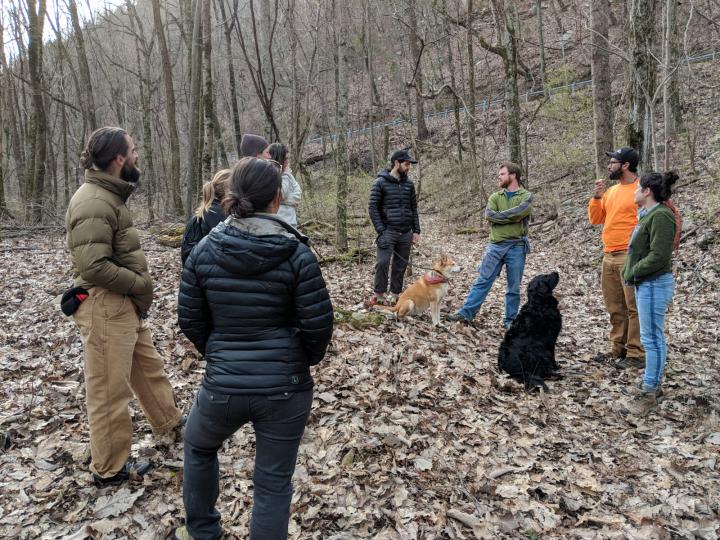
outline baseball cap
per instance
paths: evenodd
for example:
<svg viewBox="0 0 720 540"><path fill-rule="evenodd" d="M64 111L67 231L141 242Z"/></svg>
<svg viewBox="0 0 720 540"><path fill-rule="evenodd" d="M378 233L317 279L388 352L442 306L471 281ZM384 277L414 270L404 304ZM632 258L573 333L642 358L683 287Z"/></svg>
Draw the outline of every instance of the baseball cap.
<svg viewBox="0 0 720 540"><path fill-rule="evenodd" d="M611 152L606 152L606 155L617 160L622 164L628 162L633 169L638 166L639 160L639 156L638 152L634 149L630 147L623 147Z"/></svg>
<svg viewBox="0 0 720 540"><path fill-rule="evenodd" d="M398 150L393 153L390 159L391 164L396 161L407 162L415 164L419 162L413 158L406 150Z"/></svg>

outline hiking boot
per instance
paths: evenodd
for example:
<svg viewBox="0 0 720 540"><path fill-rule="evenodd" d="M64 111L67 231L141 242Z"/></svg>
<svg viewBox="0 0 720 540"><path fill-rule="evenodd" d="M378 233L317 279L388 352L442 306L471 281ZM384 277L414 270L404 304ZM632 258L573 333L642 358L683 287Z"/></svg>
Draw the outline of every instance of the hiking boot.
<svg viewBox="0 0 720 540"><path fill-rule="evenodd" d="M594 362L602 363L606 363L614 361L617 358L611 353L606 353L598 353L590 359Z"/></svg>
<svg viewBox="0 0 720 540"><path fill-rule="evenodd" d="M458 311L450 314L447 316L447 320L451 322L462 322L468 324L472 323Z"/></svg>
<svg viewBox="0 0 720 540"><path fill-rule="evenodd" d="M645 369L645 360L641 358L633 357L626 357L616 362L614 366L617 369Z"/></svg>
<svg viewBox="0 0 720 540"><path fill-rule="evenodd" d="M397 302L399 295L392 293L390 293L386 295L384 305L389 306L394 306Z"/></svg>
<svg viewBox="0 0 720 540"><path fill-rule="evenodd" d="M638 390L635 395L622 401L620 405L620 413L623 415L630 415L638 417L644 417L658 407L658 393L659 389L652 391L642 390ZM659 395L662 395L661 390Z"/></svg>
<svg viewBox="0 0 720 540"><path fill-rule="evenodd" d="M106 478L93 474L93 480L96 487L100 488L119 485L129 480L132 475L142 476L148 473L152 468L152 464L148 462L142 462L136 463L128 460L120 471L119 471L113 476Z"/></svg>
<svg viewBox="0 0 720 540"><path fill-rule="evenodd" d="M187 526L183 525L183 526L176 528L173 535L173 540L194 540L194 537L187 531Z"/></svg>
<svg viewBox="0 0 720 540"><path fill-rule="evenodd" d="M385 293L374 293L371 297L369 301L365 302L367 307L372 307L378 305L385 305L386 301L386 297Z"/></svg>

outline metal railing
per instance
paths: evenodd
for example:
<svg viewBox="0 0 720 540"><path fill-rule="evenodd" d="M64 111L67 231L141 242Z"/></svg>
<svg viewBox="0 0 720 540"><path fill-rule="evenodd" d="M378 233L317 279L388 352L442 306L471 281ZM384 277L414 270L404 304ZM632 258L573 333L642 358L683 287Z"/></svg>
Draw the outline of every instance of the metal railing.
<svg viewBox="0 0 720 540"><path fill-rule="evenodd" d="M357 135L368 133L371 129L375 130L384 128L386 126L392 128L398 125L410 123L415 124L415 117L408 120L402 118L354 129L348 129L346 136L348 140ZM572 93L577 89L592 86L592 79L586 79L548 88L548 94L553 95L568 90ZM714 61L720 58L720 52L714 50L687 57L686 63L696 63L708 61ZM503 104L504 96L496 96L476 103L476 110L487 111L491 106ZM324 135L317 135L307 140L306 144L322 144L326 141L332 143L337 142L337 133ZM451 114L455 114L456 108L451 108L438 112L425 113L424 118L429 121L438 118L446 119ZM519 99L527 101L532 98L544 95L543 90L535 90L521 94ZM461 113L466 113L466 107L461 107L457 110Z"/></svg>

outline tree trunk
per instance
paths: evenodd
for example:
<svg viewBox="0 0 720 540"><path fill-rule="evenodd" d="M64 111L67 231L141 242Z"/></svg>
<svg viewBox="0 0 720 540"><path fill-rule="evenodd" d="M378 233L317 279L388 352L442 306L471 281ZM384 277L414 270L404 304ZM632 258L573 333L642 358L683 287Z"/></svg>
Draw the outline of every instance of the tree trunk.
<svg viewBox="0 0 720 540"><path fill-rule="evenodd" d="M447 38L447 66L450 76L450 83L453 90L453 102L454 128L456 140L457 159L459 163L462 163L462 137L460 113L460 100L458 96L458 90L455 71L455 64L452 45L453 39ZM446 23L444 30L448 36L451 36L450 26ZM442 11L447 13L447 0L443 0Z"/></svg>
<svg viewBox="0 0 720 540"><path fill-rule="evenodd" d="M369 105L369 120L370 130L369 134L370 142L370 152L371 170L373 174L377 172L376 167L376 150L374 128L376 107L380 105L380 97L377 88L374 75L373 56L373 46L371 25L373 20L370 11L370 0L363 1L364 21L364 33L367 53L365 59L366 69L368 81L370 102Z"/></svg>
<svg viewBox="0 0 720 540"><path fill-rule="evenodd" d="M613 104L611 90L611 74L609 64L608 39L609 4L608 0L594 0L591 4L591 26L592 30L591 41L591 62L593 105L595 169L596 178L603 178L606 174L607 151L613 150Z"/></svg>
<svg viewBox="0 0 720 540"><path fill-rule="evenodd" d="M63 173L64 182L63 191L64 208L68 206L70 198L70 177L71 179L70 171L68 145L67 136L68 129L67 114L66 108L63 106L61 110L62 126L62 151Z"/></svg>
<svg viewBox="0 0 720 540"><path fill-rule="evenodd" d="M543 10L542 4L542 0L536 0L536 6L538 27L540 62L540 76L543 96L547 96L547 90L545 86L546 80L546 64L544 40ZM593 7L595 2L592 1Z"/></svg>
<svg viewBox="0 0 720 540"><path fill-rule="evenodd" d="M46 0L40 0L37 4L35 0L27 0L29 31L28 53L33 105L30 127L31 144L30 148L31 164L30 170L32 175L30 184L31 194L31 217L36 222L41 222L43 218L43 203L45 187L46 147L46 120L43 96L43 44L42 40L44 23L46 12Z"/></svg>
<svg viewBox="0 0 720 540"><path fill-rule="evenodd" d="M152 0L153 17L155 34L158 38L159 47L163 73L163 79L165 91L166 109L170 142L170 168L169 173L170 195L176 215L182 215L183 209L180 186L180 150L179 137L176 118L176 100L173 79L172 66L166 40L165 32L161 18L159 0Z"/></svg>
<svg viewBox="0 0 720 540"><path fill-rule="evenodd" d="M219 6L221 15L224 22L225 48L226 48L227 64L226 66L228 73L231 106L233 123L233 128L236 156L238 160L241 154L240 147L242 132L240 124L236 79L232 51L232 31L235 21L234 17L226 16L225 5L225 0L217 0L217 5ZM237 10L237 0L234 0L234 5L233 10Z"/></svg>
<svg viewBox="0 0 720 540"><path fill-rule="evenodd" d="M3 148L3 134L7 139L8 131L9 130L5 129L0 134L0 151L3 151L0 155L0 218L8 217L12 217L7 207L5 192L5 185L4 166L6 153ZM0 85L0 109L4 102L3 89ZM2 37L2 32L0 28L0 40ZM2 115L0 113L0 119L2 119ZM7 148L6 144L5 148Z"/></svg>
<svg viewBox="0 0 720 540"><path fill-rule="evenodd" d="M410 27L410 48L415 71L414 75L415 101L415 115L417 119L417 139L424 140L429 137L429 133L426 122L425 117L424 103L422 95L423 89L423 78L422 61L421 57L423 53L418 32L416 5L416 0L408 0L408 20Z"/></svg>
<svg viewBox="0 0 720 540"><path fill-rule="evenodd" d="M336 225L336 242L338 250L345 251L348 245L347 232L348 163L347 131L348 127L348 91L347 68L347 40L349 36L343 31L342 16L336 4L340 0L332 0L332 19L335 23L334 29L335 51L335 59L336 125L337 138L336 161L337 190Z"/></svg>
<svg viewBox="0 0 720 540"><path fill-rule="evenodd" d="M508 38L506 50L507 50L507 55L505 59L505 96L507 119L507 134L510 160L518 165L522 165L522 152L520 130L520 109L517 76L517 46L516 27L517 23L512 8L506 13Z"/></svg>
<svg viewBox="0 0 720 540"><path fill-rule="evenodd" d="M472 171L471 175L474 180L474 188L482 187L482 179L478 176L477 157L476 126L476 109L475 76L474 45L472 25L473 0L468 0L467 7L467 50L468 72L468 90L466 106L466 115L468 126L468 133L470 148Z"/></svg>
<svg viewBox="0 0 720 540"><path fill-rule="evenodd" d="M652 130L654 126L650 126L650 122L653 117L649 110L653 105L651 100L655 93L656 83L656 63L654 54L654 47L656 39L656 0L635 0L632 6L632 12L630 16L630 47L632 82L632 90L628 95L629 114L629 121L626 127L626 139L627 145L640 150L640 171L653 164L654 159L653 136Z"/></svg>
<svg viewBox="0 0 720 540"><path fill-rule="evenodd" d="M83 92L84 103L82 109L89 130L94 131L98 127L92 80L90 73L83 33L79 20L76 2L75 0L68 0L68 6L70 13L74 36L77 46L78 63L80 79Z"/></svg>
<svg viewBox="0 0 720 540"><path fill-rule="evenodd" d="M202 139L200 135L199 119L201 109L202 53L202 17L204 3L210 0L196 0L196 7L193 22L193 33L191 53L191 92L189 114L190 114L189 139L186 168L185 218L189 219L192 214L195 198L195 189L196 183L200 176L198 167L200 151L202 150Z"/></svg>
<svg viewBox="0 0 720 540"><path fill-rule="evenodd" d="M678 79L676 68L678 63L679 55L677 9L678 0L666 0L665 13L664 60L664 74L665 84L663 88L663 102L665 127L664 136L665 141L664 160L664 171L672 169L673 153L677 138L677 134L682 124Z"/></svg>

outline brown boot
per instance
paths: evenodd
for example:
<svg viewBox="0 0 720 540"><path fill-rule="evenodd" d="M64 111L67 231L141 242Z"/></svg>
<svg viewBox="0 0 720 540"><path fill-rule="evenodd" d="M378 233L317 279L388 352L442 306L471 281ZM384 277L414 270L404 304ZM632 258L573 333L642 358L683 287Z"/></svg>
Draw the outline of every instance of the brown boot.
<svg viewBox="0 0 720 540"><path fill-rule="evenodd" d="M617 369L645 369L645 361L643 358L631 357L627 357L620 360L613 366Z"/></svg>
<svg viewBox="0 0 720 540"><path fill-rule="evenodd" d="M653 391L639 390L632 396L623 400L620 405L620 413L624 415L629 415L637 417L644 417L652 411L656 409L658 405L658 394L662 395L659 390Z"/></svg>

